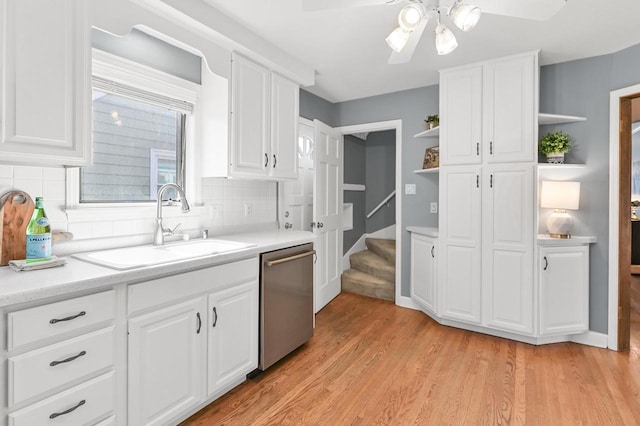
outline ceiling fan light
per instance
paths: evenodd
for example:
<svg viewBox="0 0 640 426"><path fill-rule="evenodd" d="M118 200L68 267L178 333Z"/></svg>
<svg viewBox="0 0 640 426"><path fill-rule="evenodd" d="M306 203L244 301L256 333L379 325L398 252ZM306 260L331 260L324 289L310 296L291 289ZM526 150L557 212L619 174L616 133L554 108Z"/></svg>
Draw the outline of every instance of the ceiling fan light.
<svg viewBox="0 0 640 426"><path fill-rule="evenodd" d="M393 50L397 52L401 52L401 51L407 43L409 39L411 32L404 29L398 26L385 40L387 43Z"/></svg>
<svg viewBox="0 0 640 426"><path fill-rule="evenodd" d="M436 38L435 42L438 55L445 55L450 53L458 47L458 43L453 33L447 26L443 24L439 24L435 30Z"/></svg>
<svg viewBox="0 0 640 426"><path fill-rule="evenodd" d="M425 10L424 6L420 3L415 3L404 7L399 13L398 20L400 27L407 31L410 31L416 28L425 15Z"/></svg>
<svg viewBox="0 0 640 426"><path fill-rule="evenodd" d="M481 13L481 9L477 6L465 4L458 1L453 5L449 11L449 16L457 27L463 31L468 31L474 28L480 19Z"/></svg>

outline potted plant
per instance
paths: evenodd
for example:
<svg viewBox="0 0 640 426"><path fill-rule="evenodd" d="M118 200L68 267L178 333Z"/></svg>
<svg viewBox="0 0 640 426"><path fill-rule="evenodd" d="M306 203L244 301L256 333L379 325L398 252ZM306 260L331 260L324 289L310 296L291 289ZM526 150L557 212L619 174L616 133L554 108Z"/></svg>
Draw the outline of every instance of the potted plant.
<svg viewBox="0 0 640 426"><path fill-rule="evenodd" d="M440 115L437 114L433 115L429 115L425 120L427 127L427 129L431 129L435 127L439 126L439 116Z"/></svg>
<svg viewBox="0 0 640 426"><path fill-rule="evenodd" d="M539 151L541 154L546 155L548 163L563 164L564 162L564 154L569 152L573 141L570 135L561 131L554 131L547 134L540 140Z"/></svg>

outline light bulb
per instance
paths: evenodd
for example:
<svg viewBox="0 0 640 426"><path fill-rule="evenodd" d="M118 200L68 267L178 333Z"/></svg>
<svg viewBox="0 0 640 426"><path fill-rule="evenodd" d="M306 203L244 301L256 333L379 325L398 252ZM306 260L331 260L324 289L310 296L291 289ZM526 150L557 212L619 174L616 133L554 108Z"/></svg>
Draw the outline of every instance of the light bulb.
<svg viewBox="0 0 640 426"><path fill-rule="evenodd" d="M406 44L407 43L411 33L411 31L407 31L400 27L398 27L385 39L387 43L394 51L399 52L403 49Z"/></svg>
<svg viewBox="0 0 640 426"><path fill-rule="evenodd" d="M454 34L446 25L442 24L438 24L435 30L436 38L435 42L437 50L438 55L445 55L451 52L457 48L458 44Z"/></svg>
<svg viewBox="0 0 640 426"><path fill-rule="evenodd" d="M457 27L463 31L468 31L474 28L480 19L481 13L481 9L477 6L464 4L460 2L456 2L449 11L449 16Z"/></svg>
<svg viewBox="0 0 640 426"><path fill-rule="evenodd" d="M424 17L425 11L424 7L420 2L415 4L411 4L403 8L399 13L398 20L400 27L407 31L410 31L416 28L416 27Z"/></svg>

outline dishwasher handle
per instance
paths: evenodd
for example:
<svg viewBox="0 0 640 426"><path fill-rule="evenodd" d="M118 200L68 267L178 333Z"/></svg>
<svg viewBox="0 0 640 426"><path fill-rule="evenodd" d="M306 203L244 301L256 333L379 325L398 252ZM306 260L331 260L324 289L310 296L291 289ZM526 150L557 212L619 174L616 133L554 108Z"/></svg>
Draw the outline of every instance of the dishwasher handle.
<svg viewBox="0 0 640 426"><path fill-rule="evenodd" d="M306 252L291 256L278 259L270 261L266 261L265 264L268 267L274 266L280 264L291 261L314 255L316 254L316 250L312 250Z"/></svg>

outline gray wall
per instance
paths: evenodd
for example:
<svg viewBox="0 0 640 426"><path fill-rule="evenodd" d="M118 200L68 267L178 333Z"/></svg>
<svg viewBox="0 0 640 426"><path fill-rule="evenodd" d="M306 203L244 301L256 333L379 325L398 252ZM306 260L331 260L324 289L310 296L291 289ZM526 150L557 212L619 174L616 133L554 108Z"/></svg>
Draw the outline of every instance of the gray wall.
<svg viewBox="0 0 640 426"><path fill-rule="evenodd" d="M344 183L365 185L366 181L366 160L365 141L350 135L345 135L344 140ZM366 231L365 210L365 191L344 191L344 203L353 203L353 229L343 233L343 254L349 250Z"/></svg>
<svg viewBox="0 0 640 426"><path fill-rule="evenodd" d="M396 170L395 163L395 130L373 132L368 135L365 146L366 164L366 204L365 209L367 214L371 211L395 189L395 174ZM395 210L395 197L366 221L366 233L372 233L396 223Z"/></svg>
<svg viewBox="0 0 640 426"><path fill-rule="evenodd" d="M123 37L115 36L94 28L92 32L92 46L96 48L124 58L156 69L198 84L201 82L201 58L133 28L128 35Z"/></svg>
<svg viewBox="0 0 640 426"><path fill-rule="evenodd" d="M330 126L335 126L335 104L328 101L302 89L300 89L300 109L299 114L303 117L312 120L317 119Z"/></svg>

